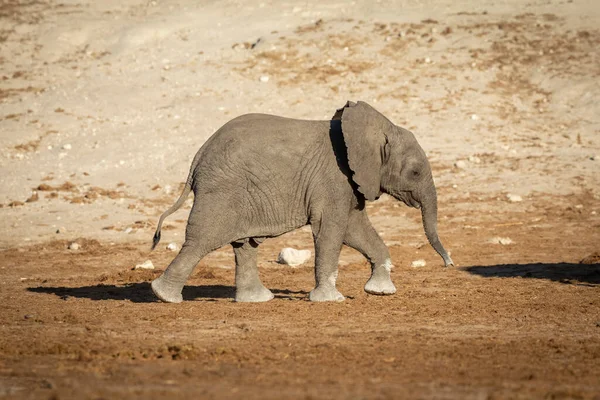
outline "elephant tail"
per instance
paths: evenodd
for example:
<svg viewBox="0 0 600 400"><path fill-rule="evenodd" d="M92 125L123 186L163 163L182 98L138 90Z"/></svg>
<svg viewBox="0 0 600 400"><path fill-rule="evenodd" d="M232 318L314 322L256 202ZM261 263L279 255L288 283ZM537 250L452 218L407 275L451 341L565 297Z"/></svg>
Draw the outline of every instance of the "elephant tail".
<svg viewBox="0 0 600 400"><path fill-rule="evenodd" d="M187 198L192 189L194 171L203 151L201 149L195 156L193 161L183 190L180 196L173 206L172 206L160 216L157 228L154 235L151 250L154 250L160 241L161 237L161 230L162 224L165 218L172 214L180 208L183 204Z"/></svg>
<svg viewBox="0 0 600 400"><path fill-rule="evenodd" d="M178 199L173 206L172 206L160 216L157 228L154 235L151 250L154 250L158 244L161 238L161 230L162 224L165 218L169 216L179 209L183 204L191 191L192 187L192 171L190 173L184 187L183 191Z"/></svg>

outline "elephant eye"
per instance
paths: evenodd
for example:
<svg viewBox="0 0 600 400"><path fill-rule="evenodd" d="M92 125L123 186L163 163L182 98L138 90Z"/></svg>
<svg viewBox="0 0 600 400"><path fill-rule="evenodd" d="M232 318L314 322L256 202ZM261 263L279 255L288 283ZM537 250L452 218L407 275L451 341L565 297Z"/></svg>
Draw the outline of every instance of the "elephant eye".
<svg viewBox="0 0 600 400"><path fill-rule="evenodd" d="M413 170L412 173L413 177L415 177L415 178L419 176L420 174L418 170Z"/></svg>

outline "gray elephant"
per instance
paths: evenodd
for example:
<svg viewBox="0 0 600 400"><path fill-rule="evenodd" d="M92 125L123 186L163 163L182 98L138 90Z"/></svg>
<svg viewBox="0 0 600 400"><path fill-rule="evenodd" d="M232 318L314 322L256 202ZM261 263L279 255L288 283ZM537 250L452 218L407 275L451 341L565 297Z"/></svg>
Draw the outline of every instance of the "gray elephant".
<svg viewBox="0 0 600 400"><path fill-rule="evenodd" d="M344 243L360 252L370 261L372 272L364 288L369 294L386 295L395 293L396 289L390 278L391 261L388 249L369 221L365 208L365 200L375 200L384 192L411 207L421 208L424 229L429 242L448 266L454 264L440 242L437 231L437 197L429 163L424 152L411 132L395 125L368 104L349 102L335 113L332 120L319 121L290 119L272 115L254 114L243 115L228 122L206 141L195 156L182 194L175 204L160 217L152 248L160 241L162 221L179 208L193 189L195 197L187 224L185 241L180 252L161 276L152 282L152 290L164 302L181 302L183 286L198 262L208 253L229 243L233 247L236 265L235 280L236 288L235 301L258 302L272 300L273 295L260 281L257 265L257 248L262 241L310 224L314 238L316 287L308 294L311 301L341 301L345 298L336 288L340 250Z"/></svg>

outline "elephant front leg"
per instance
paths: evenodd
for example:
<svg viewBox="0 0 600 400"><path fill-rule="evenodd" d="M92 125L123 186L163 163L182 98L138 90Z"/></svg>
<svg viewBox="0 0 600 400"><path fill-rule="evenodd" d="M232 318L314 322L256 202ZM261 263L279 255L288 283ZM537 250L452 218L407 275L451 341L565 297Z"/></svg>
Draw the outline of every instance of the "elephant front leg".
<svg viewBox="0 0 600 400"><path fill-rule="evenodd" d="M240 302L265 302L274 298L274 294L263 285L258 274L257 259L258 243L251 239L245 242L236 242L232 243L235 255L236 267L235 279L236 287L235 301Z"/></svg>
<svg viewBox="0 0 600 400"><path fill-rule="evenodd" d="M315 272L316 286L310 293L308 298L312 301L320 302L327 301L345 301L344 297L336 288L336 282L338 274L338 265L339 257L343 240L343 233L346 228L330 222L329 225L317 224L312 224L315 246Z"/></svg>
<svg viewBox="0 0 600 400"><path fill-rule="evenodd" d="M348 227L344 240L345 244L355 249L365 256L371 264L371 276L363 289L368 293L376 295L390 295L396 293L396 288L391 280L390 273L392 266L389 250L381 238L372 226L364 209L362 210L353 210L350 215Z"/></svg>

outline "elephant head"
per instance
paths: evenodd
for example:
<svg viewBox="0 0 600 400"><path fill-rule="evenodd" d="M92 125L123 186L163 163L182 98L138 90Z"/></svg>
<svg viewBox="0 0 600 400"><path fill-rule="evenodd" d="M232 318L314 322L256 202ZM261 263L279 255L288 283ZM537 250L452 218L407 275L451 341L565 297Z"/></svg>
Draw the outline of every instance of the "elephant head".
<svg viewBox="0 0 600 400"><path fill-rule="evenodd" d="M437 195L429 163L425 153L411 132L395 125L384 116L366 103L358 101L358 103L348 102L343 108L338 110L333 118L341 120L343 137L346 144L349 166L352 172L352 179L366 200L375 200L384 192L411 207L420 208L424 230L429 243L443 259L447 267L454 264L440 242L437 231Z"/></svg>

